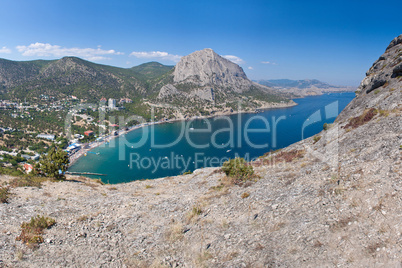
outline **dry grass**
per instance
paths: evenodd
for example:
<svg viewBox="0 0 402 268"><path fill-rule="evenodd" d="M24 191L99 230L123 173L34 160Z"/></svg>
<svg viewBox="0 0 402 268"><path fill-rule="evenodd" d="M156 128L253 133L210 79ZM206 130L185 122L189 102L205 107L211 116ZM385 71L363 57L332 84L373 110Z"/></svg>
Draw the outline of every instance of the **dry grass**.
<svg viewBox="0 0 402 268"><path fill-rule="evenodd" d="M8 199L10 194L9 189L9 187L0 187L0 203L8 203Z"/></svg>
<svg viewBox="0 0 402 268"><path fill-rule="evenodd" d="M245 199L246 198L250 196L251 195L247 192L244 192L241 196L241 198Z"/></svg>
<svg viewBox="0 0 402 268"><path fill-rule="evenodd" d="M16 188L17 187L41 187L43 182L48 181L49 181L53 180L45 177L19 177L10 181L10 187Z"/></svg>
<svg viewBox="0 0 402 268"><path fill-rule="evenodd" d="M330 229L333 231L336 231L344 228L349 225L349 223L354 221L356 220L355 217L351 216L347 216L340 218L338 221L331 225Z"/></svg>
<svg viewBox="0 0 402 268"><path fill-rule="evenodd" d="M182 239L184 235L183 236L184 229L183 225L181 223L177 223L172 225L171 225L167 232L165 234L166 239L171 242L174 242Z"/></svg>
<svg viewBox="0 0 402 268"><path fill-rule="evenodd" d="M187 222L189 223L196 220L197 219L199 215L201 215L203 211L201 207L201 205L197 204L195 205L194 205L192 209L188 215L187 216Z"/></svg>
<svg viewBox="0 0 402 268"><path fill-rule="evenodd" d="M357 117L352 117L354 118L349 119L349 123L344 126L343 128L346 129L354 129L365 124L366 123L370 121L378 114L378 110L374 108L370 108L372 109L366 109L363 113L363 114Z"/></svg>
<svg viewBox="0 0 402 268"><path fill-rule="evenodd" d="M306 150L293 150L291 151L283 151L278 154L275 156L275 160L278 162L282 162L283 161L288 163L294 161L292 160L303 158L306 152L304 151Z"/></svg>

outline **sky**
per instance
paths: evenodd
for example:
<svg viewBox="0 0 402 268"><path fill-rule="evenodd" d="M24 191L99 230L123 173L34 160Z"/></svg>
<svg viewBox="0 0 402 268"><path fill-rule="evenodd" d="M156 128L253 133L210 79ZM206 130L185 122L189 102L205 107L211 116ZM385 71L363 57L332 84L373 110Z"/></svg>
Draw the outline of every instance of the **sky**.
<svg viewBox="0 0 402 268"><path fill-rule="evenodd" d="M152 61L156 61L168 65L175 65L184 56L201 49L210 48L241 66L250 79L316 79L336 85L358 86L372 64L385 50L391 40L402 33L402 24L399 1L363 1L357 0L337 1L250 0L246 1L194 0L177 1L149 0L145 1L127 0L116 1L94 0L45 0L41 1L23 0L0 0L0 58L21 61L39 59L58 59L64 56L75 56L98 63L126 68Z"/></svg>

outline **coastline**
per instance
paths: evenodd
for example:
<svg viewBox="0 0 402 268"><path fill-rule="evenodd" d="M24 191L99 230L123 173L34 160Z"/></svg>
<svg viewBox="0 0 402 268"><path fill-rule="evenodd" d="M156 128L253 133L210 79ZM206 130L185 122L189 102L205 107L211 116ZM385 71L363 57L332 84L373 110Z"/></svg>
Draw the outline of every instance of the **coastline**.
<svg viewBox="0 0 402 268"><path fill-rule="evenodd" d="M243 114L258 113L262 111L273 109L278 109L294 107L298 104L292 100L288 103L282 103L284 104L278 103L272 104L268 106L264 106L259 108L254 111L227 111L214 113L213 115L203 116L195 116L188 118L176 118L163 121L153 121L134 126L126 130L117 130L117 135L109 135L105 137L102 141L89 143L90 144L83 144L84 146L76 152L69 157L69 168L80 158L85 155L89 151L102 145L107 142L109 142L113 139L117 138L123 135L135 130L140 129L147 126L170 123L181 121L185 121L194 120L224 116L234 115L239 114Z"/></svg>

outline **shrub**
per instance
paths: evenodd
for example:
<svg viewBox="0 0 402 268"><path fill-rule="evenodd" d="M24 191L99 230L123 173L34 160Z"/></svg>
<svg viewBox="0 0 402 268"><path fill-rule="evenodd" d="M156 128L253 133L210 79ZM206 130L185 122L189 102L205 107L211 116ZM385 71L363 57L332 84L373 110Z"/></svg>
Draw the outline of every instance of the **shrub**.
<svg viewBox="0 0 402 268"><path fill-rule="evenodd" d="M354 117L349 120L348 124L343 127L345 129L351 128L353 129L365 124L366 123L370 121L370 120L374 118L374 116L378 114L378 110L374 108L372 108L364 111L363 114L357 117Z"/></svg>
<svg viewBox="0 0 402 268"><path fill-rule="evenodd" d="M183 175L186 175L194 173L193 172L189 170L189 171L184 172Z"/></svg>
<svg viewBox="0 0 402 268"><path fill-rule="evenodd" d="M9 192L9 188L7 187L1 187L0 185L0 203L8 203Z"/></svg>
<svg viewBox="0 0 402 268"><path fill-rule="evenodd" d="M316 136L313 138L314 144L318 142L321 138L321 136Z"/></svg>
<svg viewBox="0 0 402 268"><path fill-rule="evenodd" d="M303 158L305 154L305 151L303 150L294 150L290 151L283 151L276 155L275 160L279 162L282 161L284 161L288 163L293 161L295 159Z"/></svg>
<svg viewBox="0 0 402 268"><path fill-rule="evenodd" d="M230 160L223 163L222 169L228 177L235 179L234 183L236 184L240 184L250 179L251 179L254 174L254 170L252 166L245 161L244 158L236 158L234 159L230 159Z"/></svg>
<svg viewBox="0 0 402 268"><path fill-rule="evenodd" d="M21 228L21 234L16 239L17 241L21 241L25 243L29 246L36 246L44 241L42 235L44 230L49 228L55 224L55 220L54 219L37 215L39 216L33 217L32 217L30 222L28 222L22 223Z"/></svg>
<svg viewBox="0 0 402 268"><path fill-rule="evenodd" d="M245 192L241 195L241 199L242 197L243 199L248 197L251 195L247 192Z"/></svg>
<svg viewBox="0 0 402 268"><path fill-rule="evenodd" d="M323 130L326 130L324 131L328 130L329 126L327 123L324 123L323 126Z"/></svg>

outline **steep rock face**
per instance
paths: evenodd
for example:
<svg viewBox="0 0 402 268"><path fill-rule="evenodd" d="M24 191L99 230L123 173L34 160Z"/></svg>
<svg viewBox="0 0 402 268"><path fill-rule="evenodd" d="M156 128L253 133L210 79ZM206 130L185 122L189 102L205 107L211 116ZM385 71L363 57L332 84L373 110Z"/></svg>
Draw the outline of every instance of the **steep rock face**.
<svg viewBox="0 0 402 268"><path fill-rule="evenodd" d="M220 56L211 49L208 48L203 50L194 52L189 55L182 57L180 61L176 66L173 74L175 83L191 83L200 86L212 85L226 87L232 87L234 91L241 92L248 89L252 83L247 77L242 68L236 64Z"/></svg>
<svg viewBox="0 0 402 268"><path fill-rule="evenodd" d="M349 104L339 116L338 120L340 120L356 116L366 109L373 108L384 110L394 110L401 106L401 96L400 92L402 87L402 34L393 40L387 48L384 54L379 57L379 58L366 73L366 77L365 77L356 91L357 95L356 99Z"/></svg>
<svg viewBox="0 0 402 268"><path fill-rule="evenodd" d="M171 82L161 87L157 100L171 104L184 106L189 105L192 109L207 110L214 113L227 109L232 109L234 103L242 103L249 112L259 108L295 105L290 101L283 94L268 87L249 80L241 67L219 55L211 49L207 48L190 54L181 58L180 62L176 65L171 75Z"/></svg>

